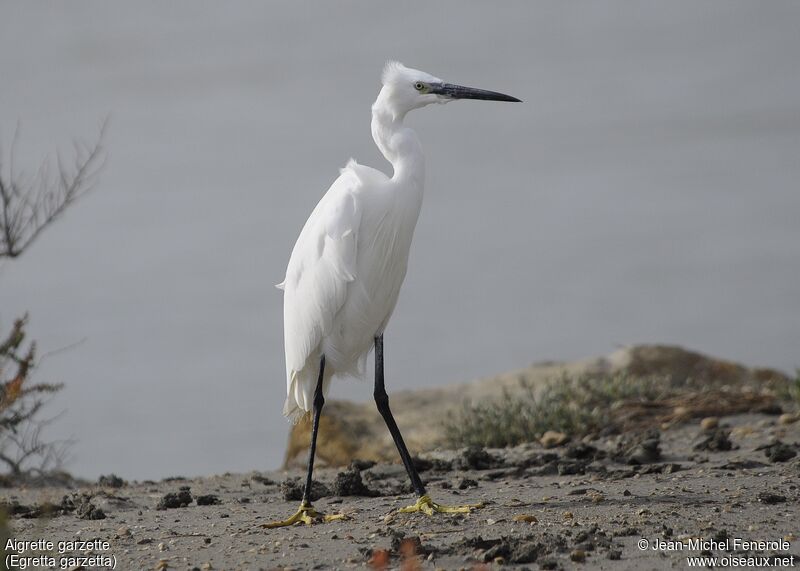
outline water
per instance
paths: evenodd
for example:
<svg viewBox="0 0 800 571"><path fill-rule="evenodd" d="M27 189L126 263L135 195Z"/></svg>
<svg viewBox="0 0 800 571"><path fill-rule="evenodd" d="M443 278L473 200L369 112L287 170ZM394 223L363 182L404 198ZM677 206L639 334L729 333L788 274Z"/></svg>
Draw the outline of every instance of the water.
<svg viewBox="0 0 800 571"><path fill-rule="evenodd" d="M797 3L506 3L502 6L446 2L415 5L216 3L7 3L0 10L0 137L7 151L17 120L22 128L16 163L29 169L76 136L91 140L102 117L110 115L107 164L96 191L73 208L23 257L0 267L0 322L5 330L26 309L31 315L30 333L44 353L80 343L43 360L36 379L67 384L50 405L51 415L64 410L48 436L76 439L69 468L80 477L115 472L127 478L148 478L278 467L288 428L280 413L284 388L280 292L271 286L281 280L292 244L310 210L349 157L386 169L369 136L369 112L384 59L395 58L452 81L506 92L526 100L516 105L464 102L414 113L409 121L419 132L428 156L428 188L403 292L386 339L389 390L456 382L527 365L541 359L578 359L633 342L676 343L748 363L794 370L800 338L800 192L800 42ZM370 386L348 381L334 386L333 397L370 398Z"/></svg>

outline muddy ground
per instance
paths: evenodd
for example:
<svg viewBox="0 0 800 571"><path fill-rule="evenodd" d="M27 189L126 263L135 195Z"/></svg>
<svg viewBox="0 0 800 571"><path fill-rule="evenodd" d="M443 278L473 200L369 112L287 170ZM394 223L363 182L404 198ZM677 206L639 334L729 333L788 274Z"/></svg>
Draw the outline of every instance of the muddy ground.
<svg viewBox="0 0 800 571"><path fill-rule="evenodd" d="M800 561L800 422L782 424L776 415L754 414L725 418L705 430L697 423L544 449L537 443L506 450L469 450L428 455L419 465L432 497L443 504L485 502L485 506L468 515L397 514L397 508L414 502L401 465L358 463L348 470L319 470L316 507L323 512L348 514L348 521L266 530L259 525L292 514L298 506L299 487L292 479L301 473L256 473L129 483L106 477L100 484L75 488L3 489L0 493L11 511L11 538L18 540L48 540L57 544L50 552L27 548L23 556L53 555L56 565L74 563L73 569L100 569L105 561L69 561L57 553L59 541L108 541L107 545L74 546L80 556L115 556L118 569L152 569L211 570L396 568L415 569L466 569L507 567L521 569L687 569L687 556L701 555L701 550L678 549L694 537L719 541L704 556L767 557L770 565ZM788 542L742 549L735 539ZM652 549L660 539L673 549ZM650 543L646 550L638 547L643 538Z"/></svg>

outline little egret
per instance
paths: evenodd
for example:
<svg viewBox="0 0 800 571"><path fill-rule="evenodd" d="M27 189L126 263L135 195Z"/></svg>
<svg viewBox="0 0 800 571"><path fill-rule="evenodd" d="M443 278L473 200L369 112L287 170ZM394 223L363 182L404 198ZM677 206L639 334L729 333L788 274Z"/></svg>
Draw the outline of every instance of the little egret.
<svg viewBox="0 0 800 571"><path fill-rule="evenodd" d="M394 441L419 500L401 512L468 512L476 506L444 506L431 501L391 413L384 383L383 333L397 302L399 291L405 276L411 243L423 199L425 167L422 148L415 132L403 124L407 112L432 104L464 99L518 102L514 97L495 92L446 83L435 76L388 61L382 75L383 86L372 108L371 134L378 148L393 167L393 176L351 160L318 203L305 224L291 254L284 281L276 287L284 290L284 329L288 395L282 412L294 422L309 412L314 412L306 481L299 511L288 519L266 524L265 527L280 527L300 522L329 521L343 516L321 514L312 508L310 491L320 415L333 374L362 376L368 351L375 347L375 372L374 399Z"/></svg>

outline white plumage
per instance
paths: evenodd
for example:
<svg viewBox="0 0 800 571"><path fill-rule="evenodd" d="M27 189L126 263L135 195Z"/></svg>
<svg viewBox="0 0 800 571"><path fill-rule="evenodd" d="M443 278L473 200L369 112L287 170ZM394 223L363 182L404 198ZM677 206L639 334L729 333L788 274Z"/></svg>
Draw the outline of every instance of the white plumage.
<svg viewBox="0 0 800 571"><path fill-rule="evenodd" d="M376 335L382 334L394 309L406 272L410 246L422 203L425 168L421 145L415 133L403 124L404 116L411 110L434 103L444 103L460 98L519 101L511 96L448 84L427 73L408 68L397 62L388 62L382 74L383 86L372 108L372 133L374 141L394 169L391 178L375 169L350 161L314 209L302 230L290 257L284 282L278 285L284 292L284 327L287 379L287 395L283 413L294 422L311 409L322 355L325 359L323 395L327 394L331 377L335 374L360 376Z"/></svg>
<svg viewBox="0 0 800 571"><path fill-rule="evenodd" d="M284 282L278 286L284 290L284 335L287 376L287 396L283 413L294 422L311 409L322 353L327 357L322 392L327 394L331 377L336 374L361 376L375 336L383 331L394 309L406 271L411 242L422 202L424 178L424 159L419 141L414 132L402 124L407 110L436 101L436 95L420 96L412 86L416 80L439 81L432 76L390 61L383 72L384 85L373 107L372 133L377 145L394 167L393 177L351 160L314 209L302 230L291 254Z"/></svg>

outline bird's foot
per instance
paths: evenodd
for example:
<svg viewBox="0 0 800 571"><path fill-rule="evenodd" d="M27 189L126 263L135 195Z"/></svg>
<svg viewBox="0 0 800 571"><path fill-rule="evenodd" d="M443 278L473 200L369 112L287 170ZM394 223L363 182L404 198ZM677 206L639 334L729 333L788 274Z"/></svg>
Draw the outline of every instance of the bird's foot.
<svg viewBox="0 0 800 571"><path fill-rule="evenodd" d="M417 501L414 505L408 506L400 509L399 513L409 513L422 512L430 516L435 512L442 513L469 513L473 510L483 507L483 503L455 506L451 506L439 504L435 502L426 494L419 497Z"/></svg>
<svg viewBox="0 0 800 571"><path fill-rule="evenodd" d="M311 504L302 503L297 512L286 520L276 521L263 524L260 527L267 528L274 528L290 526L301 522L307 525L311 525L315 523L325 523L333 521L348 519L345 514L324 514L315 510Z"/></svg>

